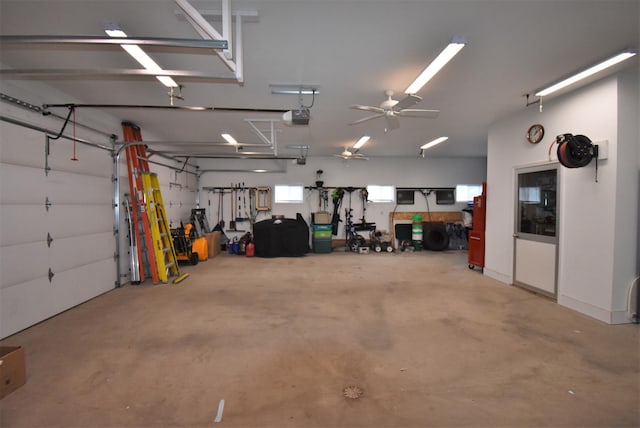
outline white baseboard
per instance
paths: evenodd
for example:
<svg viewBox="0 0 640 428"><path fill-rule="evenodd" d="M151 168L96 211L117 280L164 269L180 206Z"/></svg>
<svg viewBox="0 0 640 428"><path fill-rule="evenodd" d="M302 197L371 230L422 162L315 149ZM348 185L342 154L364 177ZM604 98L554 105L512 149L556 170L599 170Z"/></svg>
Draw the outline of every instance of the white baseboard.
<svg viewBox="0 0 640 428"><path fill-rule="evenodd" d="M589 303L583 302L566 295L560 294L556 302L561 305L591 317L608 324L623 324L631 322L626 311L610 311L606 309L595 306Z"/></svg>
<svg viewBox="0 0 640 428"><path fill-rule="evenodd" d="M511 275L507 275L487 268L485 267L483 270L483 274L491 278L504 283L507 284L512 284L513 282Z"/></svg>

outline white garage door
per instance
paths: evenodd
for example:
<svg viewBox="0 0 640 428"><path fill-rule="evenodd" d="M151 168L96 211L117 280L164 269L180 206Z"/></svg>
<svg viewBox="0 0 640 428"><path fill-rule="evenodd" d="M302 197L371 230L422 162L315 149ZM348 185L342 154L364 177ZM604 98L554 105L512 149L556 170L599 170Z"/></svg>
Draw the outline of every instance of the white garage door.
<svg viewBox="0 0 640 428"><path fill-rule="evenodd" d="M45 175L45 137L43 133L0 121L0 338L10 335L114 288L117 276L113 227L113 207L112 161L109 151L78 145L77 161L72 161L73 147L71 141L59 140L52 142L48 162L51 170Z"/></svg>

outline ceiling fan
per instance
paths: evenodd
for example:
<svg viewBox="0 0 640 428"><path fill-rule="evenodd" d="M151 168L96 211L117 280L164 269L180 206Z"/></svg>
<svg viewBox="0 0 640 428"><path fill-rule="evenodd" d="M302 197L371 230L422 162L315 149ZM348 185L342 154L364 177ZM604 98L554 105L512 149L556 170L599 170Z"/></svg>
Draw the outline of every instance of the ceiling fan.
<svg viewBox="0 0 640 428"><path fill-rule="evenodd" d="M366 117L350 123L350 125L357 124L380 117L384 117L387 123L386 131L395 129L399 127L399 122L398 117L436 118L441 111L437 110L415 109L409 108L423 99L415 94L410 94L401 100L396 100L392 98L393 94L393 90L386 90L385 93L387 100L383 101L379 107L362 105L351 105L350 108L366 111L374 112L375 114Z"/></svg>
<svg viewBox="0 0 640 428"><path fill-rule="evenodd" d="M345 160L368 160L369 158L359 153L358 154L358 149L354 150L355 151L350 151L349 148L345 148L343 152L339 154L334 155L334 156L339 157Z"/></svg>

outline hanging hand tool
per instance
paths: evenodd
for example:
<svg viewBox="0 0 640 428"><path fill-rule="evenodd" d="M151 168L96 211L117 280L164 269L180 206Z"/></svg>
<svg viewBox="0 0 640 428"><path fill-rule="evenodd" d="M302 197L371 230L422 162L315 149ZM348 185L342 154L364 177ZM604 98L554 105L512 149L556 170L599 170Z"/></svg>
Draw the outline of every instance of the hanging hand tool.
<svg viewBox="0 0 640 428"><path fill-rule="evenodd" d="M236 222L244 220L240 217L241 213L241 200L242 202L241 193L241 185L239 182L236 186L236 194L238 203L236 212L236 216L235 218Z"/></svg>
<svg viewBox="0 0 640 428"><path fill-rule="evenodd" d="M224 201L224 189L220 189L219 200L219 207L220 219L219 223L222 230L224 230L225 225L224 214L224 209L223 205Z"/></svg>
<svg viewBox="0 0 640 428"><path fill-rule="evenodd" d="M231 189L230 193L231 199L230 207L231 215L230 225L230 229L235 231L236 229L236 224L234 212L235 200L235 189L232 183L231 185Z"/></svg>
<svg viewBox="0 0 640 428"><path fill-rule="evenodd" d="M243 220L246 221L250 220L250 217L248 211L247 213L246 195L246 191L245 184L246 183L242 182L242 189L243 205L244 215Z"/></svg>

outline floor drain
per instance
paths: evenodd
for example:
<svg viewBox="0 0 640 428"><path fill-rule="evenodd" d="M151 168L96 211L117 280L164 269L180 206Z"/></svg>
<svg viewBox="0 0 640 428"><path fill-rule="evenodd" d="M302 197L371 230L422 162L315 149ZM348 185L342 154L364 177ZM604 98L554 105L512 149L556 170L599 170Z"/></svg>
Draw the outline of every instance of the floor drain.
<svg viewBox="0 0 640 428"><path fill-rule="evenodd" d="M363 395L363 391L360 387L356 386L348 386L343 389L343 395L347 398L353 399L357 399L359 398Z"/></svg>

